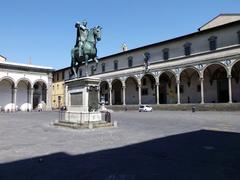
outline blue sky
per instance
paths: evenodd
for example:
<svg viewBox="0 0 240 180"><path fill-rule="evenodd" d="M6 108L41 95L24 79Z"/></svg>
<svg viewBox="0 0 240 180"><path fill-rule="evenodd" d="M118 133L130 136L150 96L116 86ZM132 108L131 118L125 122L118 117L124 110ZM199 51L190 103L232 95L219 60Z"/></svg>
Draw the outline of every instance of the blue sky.
<svg viewBox="0 0 240 180"><path fill-rule="evenodd" d="M64 68L70 65L70 53L71 49L74 45L76 36L74 25L76 21L87 20L89 28L99 25L103 27L102 34L102 39L97 45L99 58L120 52L120 48L123 41L127 44L129 49L131 49L195 32L202 25L221 13L240 13L240 1L236 0L203 0L199 1L189 0L170 0L166 1L154 0L122 0L118 1L108 0L60 0L43 0L39 1L29 0L1 0L0 29L0 54L8 58L9 62L28 63L31 57L32 64L39 65L50 66L56 69Z"/></svg>

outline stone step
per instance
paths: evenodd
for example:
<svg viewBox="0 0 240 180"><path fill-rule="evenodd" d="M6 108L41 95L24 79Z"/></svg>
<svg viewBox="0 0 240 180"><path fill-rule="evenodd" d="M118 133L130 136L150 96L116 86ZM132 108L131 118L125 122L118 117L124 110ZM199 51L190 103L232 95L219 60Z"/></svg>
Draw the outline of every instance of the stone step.
<svg viewBox="0 0 240 180"><path fill-rule="evenodd" d="M110 122L110 123L103 121L94 122L90 123L92 124L90 127L89 123L79 124L70 122L58 121L60 122L55 122L54 125L57 126L66 127L76 129L81 129L96 128L112 127L114 126L113 123Z"/></svg>

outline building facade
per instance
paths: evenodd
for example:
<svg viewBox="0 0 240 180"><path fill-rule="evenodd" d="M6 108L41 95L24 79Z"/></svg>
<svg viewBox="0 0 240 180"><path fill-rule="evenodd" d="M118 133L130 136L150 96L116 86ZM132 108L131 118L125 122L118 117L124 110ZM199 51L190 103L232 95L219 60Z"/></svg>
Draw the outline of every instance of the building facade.
<svg viewBox="0 0 240 180"><path fill-rule="evenodd" d="M27 111L37 108L40 103L41 107L50 110L51 108L51 93L52 75L53 69L49 67L36 66L32 65L22 64L9 62L5 60L0 62L0 107L1 111L14 111L18 110Z"/></svg>
<svg viewBox="0 0 240 180"><path fill-rule="evenodd" d="M58 109L64 106L65 104L65 93L64 95L65 89L64 84L65 74L65 70L67 69L62 69L58 70L53 73L52 88L52 108L57 109Z"/></svg>
<svg viewBox="0 0 240 180"><path fill-rule="evenodd" d="M240 14L221 14L201 27L196 32L172 39L126 51L111 55L100 59L97 71L93 71L92 63L90 61L88 71L91 76L100 78L100 96L104 97L107 104L112 105L151 104L164 104L213 103L231 103L240 102L240 85L239 81L240 71ZM64 80L70 79L70 68L64 68ZM79 67L79 78L85 74L85 66Z"/></svg>

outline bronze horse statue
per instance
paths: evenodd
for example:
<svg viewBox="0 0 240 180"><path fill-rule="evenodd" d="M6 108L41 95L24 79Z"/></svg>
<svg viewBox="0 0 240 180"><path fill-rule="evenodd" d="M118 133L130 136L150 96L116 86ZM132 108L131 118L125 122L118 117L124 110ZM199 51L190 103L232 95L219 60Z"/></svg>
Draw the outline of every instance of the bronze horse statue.
<svg viewBox="0 0 240 180"><path fill-rule="evenodd" d="M101 40L101 29L103 29L99 26L96 27L92 28L91 28L88 33L86 40L83 42L82 46L78 47L74 47L71 51L71 63L72 73L71 75L75 74L75 78L78 77L77 73L80 66L85 63L85 68L86 76L88 76L88 63L91 59L92 60L96 62L96 64L94 68L94 72L97 68L98 62L97 56L97 52L96 43Z"/></svg>

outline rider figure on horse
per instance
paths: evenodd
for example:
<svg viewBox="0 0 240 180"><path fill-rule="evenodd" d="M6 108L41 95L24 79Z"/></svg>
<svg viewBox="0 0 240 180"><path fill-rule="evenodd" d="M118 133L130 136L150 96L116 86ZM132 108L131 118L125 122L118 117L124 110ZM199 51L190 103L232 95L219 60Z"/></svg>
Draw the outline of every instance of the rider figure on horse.
<svg viewBox="0 0 240 180"><path fill-rule="evenodd" d="M88 61L94 61L96 64L94 68L94 70L96 70L98 62L97 56L97 52L96 43L101 40L101 29L103 29L99 26L90 29L90 30L85 26L87 26L87 22L85 19L82 23L82 24L78 22L75 24L75 28L77 28L77 33L76 42L73 49L71 51L71 76L75 75L75 79L78 76L77 73L80 66L84 63L85 65L85 76L88 76Z"/></svg>
<svg viewBox="0 0 240 180"><path fill-rule="evenodd" d="M87 22L85 19L82 23L81 25L78 21L75 25L76 29L77 27L77 32L76 43L74 47L77 48L79 48L79 56L82 56L82 49L83 45L87 38L89 30L88 30L86 26L87 26Z"/></svg>

